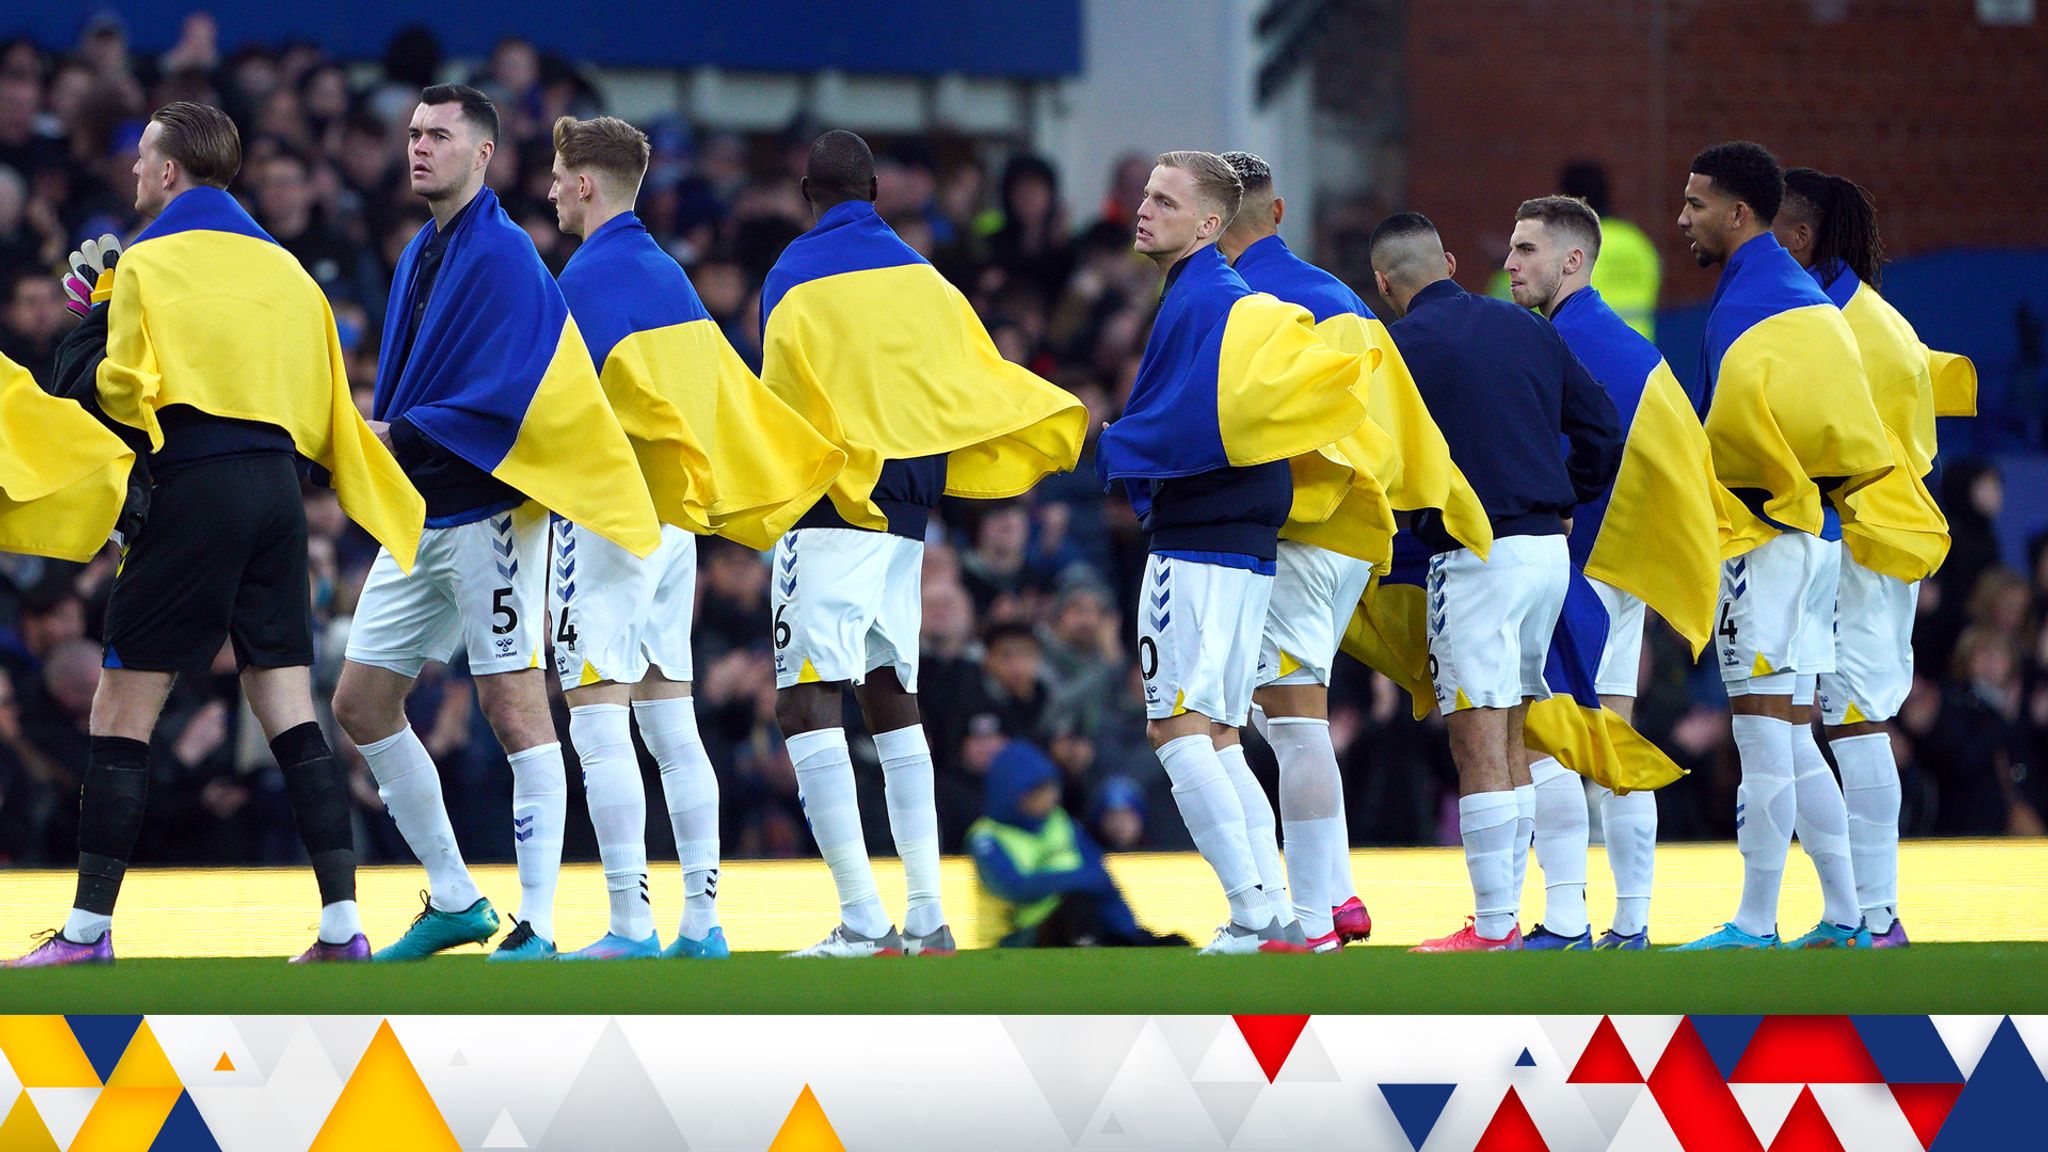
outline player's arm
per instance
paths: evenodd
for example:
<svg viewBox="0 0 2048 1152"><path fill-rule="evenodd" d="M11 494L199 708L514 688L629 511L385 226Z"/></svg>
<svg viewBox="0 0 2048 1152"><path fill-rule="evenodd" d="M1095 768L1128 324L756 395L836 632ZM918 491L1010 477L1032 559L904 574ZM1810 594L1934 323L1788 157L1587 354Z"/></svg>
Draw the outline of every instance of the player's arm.
<svg viewBox="0 0 2048 1152"><path fill-rule="evenodd" d="M1610 488L1620 468L1625 436L1614 402L1573 353L1558 340L1564 363L1564 381L1560 428L1571 445L1565 461L1578 504L1598 500Z"/></svg>

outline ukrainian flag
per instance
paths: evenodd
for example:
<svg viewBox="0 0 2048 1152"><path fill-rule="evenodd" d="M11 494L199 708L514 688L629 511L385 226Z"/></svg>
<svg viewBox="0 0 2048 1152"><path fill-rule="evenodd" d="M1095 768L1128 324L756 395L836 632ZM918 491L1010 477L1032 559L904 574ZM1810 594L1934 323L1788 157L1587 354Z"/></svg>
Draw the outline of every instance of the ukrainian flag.
<svg viewBox="0 0 2048 1152"><path fill-rule="evenodd" d="M1524 743L1527 748L1555 758L1565 767L1618 793L1661 788L1687 773L1599 699L1595 679L1610 624L1606 609L1587 579L1575 566L1546 660L1545 678L1553 696L1531 704L1526 718Z"/></svg>
<svg viewBox="0 0 2048 1152"><path fill-rule="evenodd" d="M1150 482L1319 454L1306 469L1295 471L1296 507L1337 510L1357 478L1352 464L1320 453L1356 432L1367 417L1363 399L1370 363L1366 357L1333 349L1317 333L1309 311L1249 288L1211 244L1184 259L1169 277L1136 380L1122 415L1103 432L1097 450L1097 475L1105 484L1124 479L1143 510Z"/></svg>
<svg viewBox="0 0 2048 1152"><path fill-rule="evenodd" d="M1732 526L1723 557L1732 559L1787 529L1819 535L1823 524L1822 479L1836 483L1829 495L1848 521L1855 513L1844 501L1893 469L1892 453L1863 375L1854 337L1840 311L1769 232L1747 242L1728 258L1714 297L1703 345L1701 378L1706 384L1709 405L1704 422L1718 477L1738 499L1726 502ZM1741 500L1751 496L1762 508L1761 518Z"/></svg>
<svg viewBox="0 0 2048 1152"><path fill-rule="evenodd" d="M1709 440L1698 418L1696 401L1686 393L1656 349L1604 301L1597 290L1588 286L1571 294L1552 318L1560 337L1613 399L1626 432L1622 462L1609 495L1575 509L1569 542L1574 569L1641 599L1684 636L1696 658L1711 638L1717 602L1724 518Z"/></svg>
<svg viewBox="0 0 2048 1152"><path fill-rule="evenodd" d="M1412 533L1403 531L1394 536L1389 571L1374 578L1350 620L1339 649L1388 678L1409 693L1414 717L1419 720L1429 714L1436 702L1427 646L1427 597L1425 589L1430 552Z"/></svg>
<svg viewBox="0 0 2048 1152"><path fill-rule="evenodd" d="M432 221L410 243L398 263L385 321L374 412L379 420L405 419L429 440L572 522L644 557L659 545L659 524L637 459L598 379L590 353L563 297L525 232L511 221L488 186L480 191L454 224L428 304L401 373L396 367L414 303L418 260L437 227Z"/></svg>
<svg viewBox="0 0 2048 1152"><path fill-rule="evenodd" d="M1484 507L1450 458L1448 449L1387 331L1363 300L1337 277L1297 257L1277 235L1258 240L1239 255L1232 267L1251 289L1308 309L1317 332L1334 349L1366 357L1371 368L1364 395L1369 416L1354 432L1316 454L1293 460L1298 498L1281 536L1388 566L1394 525L1391 511L1442 510L1446 529L1461 543L1485 557L1493 537ZM1314 507L1320 462L1333 461L1349 469L1355 482L1332 510Z"/></svg>
<svg viewBox="0 0 2048 1152"><path fill-rule="evenodd" d="M329 472L342 508L410 570L424 519L424 502L355 409L332 311L313 279L222 189L202 186L180 194L130 243L115 268L109 308L106 356L96 372L99 405L108 418L146 433L153 452L164 444L158 411L182 404L213 415L273 424L291 435L297 452Z"/></svg>
<svg viewBox="0 0 2048 1152"><path fill-rule="evenodd" d="M43 393L26 369L0 354L0 551L39 555L79 562L90 560L107 541L122 508L133 452L79 404Z"/></svg>
<svg viewBox="0 0 2048 1152"><path fill-rule="evenodd" d="M1080 456L1088 421L1084 406L1066 391L1003 359L964 296L896 235L866 201L846 201L825 210L814 228L789 244L762 286L763 383L847 457L827 491L839 516L857 527L884 531L887 519L870 498L885 461L947 455L947 495L988 500L1021 495L1049 473L1071 470Z"/></svg>
<svg viewBox="0 0 2048 1152"><path fill-rule="evenodd" d="M1893 449L1895 468L1882 479L1847 498L1851 511L1843 526L1843 542L1855 560L1866 568L1911 583L1933 574L1944 560L1950 543L1946 519L1923 479L1931 473L1936 452L1937 370L1946 377L1945 390L1967 394L1967 408L1974 410L1975 372L1967 358L1930 352L1901 314L1845 266L1823 282L1823 290L1839 307L1857 343L1870 393Z"/></svg>
<svg viewBox="0 0 2048 1152"><path fill-rule="evenodd" d="M587 343L605 392L638 460L660 520L699 534L717 534L764 551L825 493L846 457L763 385L727 342L681 268L656 242L636 215L628 211L606 222L582 242L560 277L560 288Z"/></svg>

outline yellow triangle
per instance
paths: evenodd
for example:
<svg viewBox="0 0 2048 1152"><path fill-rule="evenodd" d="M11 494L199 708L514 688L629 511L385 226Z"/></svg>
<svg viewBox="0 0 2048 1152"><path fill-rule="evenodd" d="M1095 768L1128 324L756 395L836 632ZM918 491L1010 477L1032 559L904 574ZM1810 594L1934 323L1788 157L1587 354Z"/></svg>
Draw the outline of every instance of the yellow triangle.
<svg viewBox="0 0 2048 1152"><path fill-rule="evenodd" d="M808 1084L806 1083L767 1152L845 1152L844 1147Z"/></svg>
<svg viewBox="0 0 2048 1152"><path fill-rule="evenodd" d="M183 1091L176 1087L150 1087L109 1086L100 1092L79 1131L69 1146L69 1152L126 1152L150 1147Z"/></svg>
<svg viewBox="0 0 2048 1152"><path fill-rule="evenodd" d="M228 1054L223 1051L213 1070L217 1072L232 1072L236 1070Z"/></svg>
<svg viewBox="0 0 2048 1152"><path fill-rule="evenodd" d="M61 1152L47 1128L28 1093L24 1091L19 1094L4 1121L0 1123L0 1148L13 1152Z"/></svg>
<svg viewBox="0 0 2048 1152"><path fill-rule="evenodd" d="M1279 676L1285 677L1302 668L1304 664L1282 649L1279 653Z"/></svg>
<svg viewBox="0 0 2048 1152"><path fill-rule="evenodd" d="M1773 674L1773 668L1760 651L1756 657L1751 672L1751 678L1757 678Z"/></svg>
<svg viewBox="0 0 2048 1152"><path fill-rule="evenodd" d="M24 1088L87 1088L100 1086L100 1078L77 1041L64 1017L55 1015L29 1016L0 1015L0 1048Z"/></svg>
<svg viewBox="0 0 2048 1152"><path fill-rule="evenodd" d="M1172 716L1179 716L1185 714L1186 710L1185 705L1185 690L1177 690Z"/></svg>
<svg viewBox="0 0 2048 1152"><path fill-rule="evenodd" d="M1465 710L1473 707L1472 703L1463 688L1457 688L1454 701L1453 710Z"/></svg>
<svg viewBox="0 0 2048 1152"><path fill-rule="evenodd" d="M146 1021L139 1025L107 1082L107 1087L136 1088L182 1088L182 1084Z"/></svg>
<svg viewBox="0 0 2048 1152"><path fill-rule="evenodd" d="M374 1148L392 1152L460 1152L460 1147L387 1021L383 1022L349 1079L308 1152L352 1152L357 1149Z"/></svg>
<svg viewBox="0 0 2048 1152"><path fill-rule="evenodd" d="M1865 714L1852 701L1847 704L1844 717L1843 725L1870 722Z"/></svg>
<svg viewBox="0 0 2048 1152"><path fill-rule="evenodd" d="M801 665L798 680L799 684L816 683L821 682L822 678L815 668L811 660L806 656Z"/></svg>
<svg viewBox="0 0 2048 1152"><path fill-rule="evenodd" d="M593 665L587 659L583 664L579 679L579 687L585 687L600 683L603 679Z"/></svg>

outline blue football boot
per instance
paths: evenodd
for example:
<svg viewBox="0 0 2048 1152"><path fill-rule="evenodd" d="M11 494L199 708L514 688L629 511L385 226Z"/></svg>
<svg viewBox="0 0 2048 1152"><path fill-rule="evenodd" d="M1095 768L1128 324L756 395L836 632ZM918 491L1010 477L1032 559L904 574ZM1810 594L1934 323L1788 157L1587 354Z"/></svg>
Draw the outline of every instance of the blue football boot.
<svg viewBox="0 0 2048 1152"><path fill-rule="evenodd" d="M1780 943L1779 947L1789 949L1830 948L1870 948L1872 943L1870 931L1862 922L1854 926L1838 925L1823 921L1814 928L1800 937Z"/></svg>
<svg viewBox="0 0 2048 1152"><path fill-rule="evenodd" d="M395 942L374 953L373 960L378 962L422 960L436 953L467 944L485 944L497 931L501 921L488 899L480 898L464 910L452 912L434 908L427 894L422 892L423 908L406 932Z"/></svg>
<svg viewBox="0 0 2048 1152"><path fill-rule="evenodd" d="M678 934L675 940L660 955L667 959L726 959L730 957L730 949L722 927L714 926L701 941Z"/></svg>
<svg viewBox="0 0 2048 1152"><path fill-rule="evenodd" d="M1523 938L1523 950L1539 951L1550 950L1588 950L1593 946L1590 929L1575 936L1568 936L1555 933L1540 923Z"/></svg>
<svg viewBox="0 0 2048 1152"><path fill-rule="evenodd" d="M1648 950L1650 946L1647 930L1631 935L1619 934L1611 929L1606 931L1594 946L1595 950Z"/></svg>
<svg viewBox="0 0 2048 1152"><path fill-rule="evenodd" d="M538 936L526 920L515 921L514 928L487 959L492 962L513 962L554 960L557 954L553 943Z"/></svg>
<svg viewBox="0 0 2048 1152"><path fill-rule="evenodd" d="M1674 947L1671 951L1745 950L1775 948L1780 940L1775 933L1759 936L1744 932L1731 923L1726 923L1720 928L1706 936L1692 942Z"/></svg>
<svg viewBox="0 0 2048 1152"><path fill-rule="evenodd" d="M556 959L564 961L591 960L647 959L658 958L662 953L657 934L651 931L644 939L636 940L614 933L608 933L598 941L581 949L559 954Z"/></svg>

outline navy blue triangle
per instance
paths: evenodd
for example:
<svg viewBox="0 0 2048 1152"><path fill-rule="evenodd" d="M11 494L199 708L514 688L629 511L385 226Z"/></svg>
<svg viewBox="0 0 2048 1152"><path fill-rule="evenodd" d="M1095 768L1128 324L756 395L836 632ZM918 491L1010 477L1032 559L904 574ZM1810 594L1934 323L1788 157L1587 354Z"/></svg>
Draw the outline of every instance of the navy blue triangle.
<svg viewBox="0 0 2048 1152"><path fill-rule="evenodd" d="M1416 1084L1395 1083L1378 1085L1379 1089L1414 1150L1418 1150L1425 1142L1455 1089L1455 1084Z"/></svg>
<svg viewBox="0 0 2048 1152"><path fill-rule="evenodd" d="M1961 1083L1964 1078L1931 1019L1924 1015L1875 1015L1852 1017L1852 1021L1886 1083L1916 1084Z"/></svg>
<svg viewBox="0 0 2048 1152"><path fill-rule="evenodd" d="M182 1092L150 1147L148 1152L222 1152L188 1092Z"/></svg>
<svg viewBox="0 0 2048 1152"><path fill-rule="evenodd" d="M1535 1067L1537 1062L1535 1060L1529 1049L1524 1048L1515 1063L1515 1067Z"/></svg>
<svg viewBox="0 0 2048 1152"><path fill-rule="evenodd" d="M1931 1152L1958 1152L1962 1150L2021 1146L2013 1142L2027 1132L2037 1131L2042 1114L2048 1113L2048 1085L2009 1016L2003 1020L1931 1146Z"/></svg>
<svg viewBox="0 0 2048 1152"><path fill-rule="evenodd" d="M143 1019L141 1015L74 1015L66 1017L67 1023L103 1083L111 1074Z"/></svg>
<svg viewBox="0 0 2048 1152"><path fill-rule="evenodd" d="M1763 1018L1759 1015L1694 1015L1689 1017L1699 1037L1719 1071L1724 1082L1729 1079Z"/></svg>

